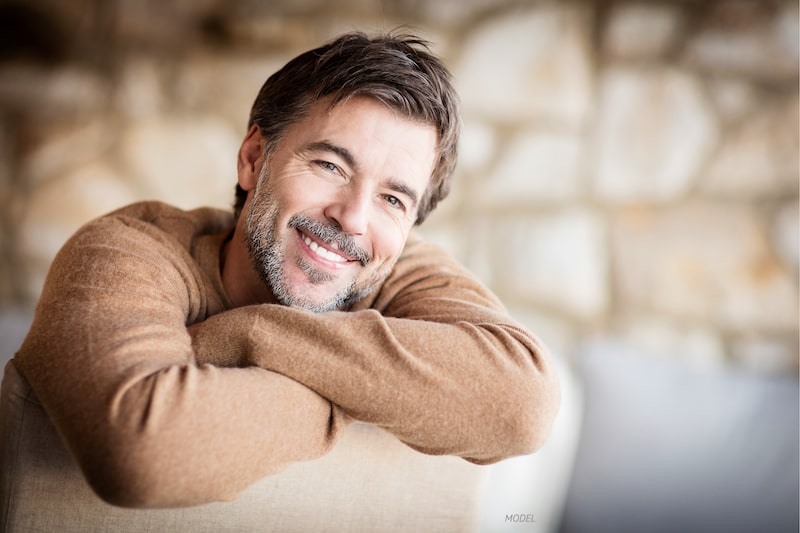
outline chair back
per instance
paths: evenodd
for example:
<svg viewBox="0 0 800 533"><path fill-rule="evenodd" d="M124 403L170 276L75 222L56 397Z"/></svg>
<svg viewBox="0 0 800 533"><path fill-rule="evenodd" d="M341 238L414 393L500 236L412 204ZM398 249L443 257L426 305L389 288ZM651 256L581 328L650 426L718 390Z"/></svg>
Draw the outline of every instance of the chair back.
<svg viewBox="0 0 800 533"><path fill-rule="evenodd" d="M478 530L487 470L458 458L428 456L414 451L383 430L372 425L357 423L350 426L332 451L320 459L294 464L282 472L262 479L232 502L214 503L188 508L157 510L126 509L107 504L93 493L26 380L19 374L12 359L6 366L0 397L0 530L8 533L50 531L62 533L91 531L192 533L236 531L249 532L408 532L428 531L461 533Z"/></svg>

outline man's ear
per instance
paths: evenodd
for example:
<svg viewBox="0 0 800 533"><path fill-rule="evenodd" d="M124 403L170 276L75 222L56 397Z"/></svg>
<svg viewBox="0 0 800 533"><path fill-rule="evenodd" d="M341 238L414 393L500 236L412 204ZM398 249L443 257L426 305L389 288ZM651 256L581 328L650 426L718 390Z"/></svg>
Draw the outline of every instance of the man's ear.
<svg viewBox="0 0 800 533"><path fill-rule="evenodd" d="M256 125L252 125L243 141L238 154L237 168L238 174L238 183L246 192L254 189L258 180L263 162L263 141L259 127Z"/></svg>

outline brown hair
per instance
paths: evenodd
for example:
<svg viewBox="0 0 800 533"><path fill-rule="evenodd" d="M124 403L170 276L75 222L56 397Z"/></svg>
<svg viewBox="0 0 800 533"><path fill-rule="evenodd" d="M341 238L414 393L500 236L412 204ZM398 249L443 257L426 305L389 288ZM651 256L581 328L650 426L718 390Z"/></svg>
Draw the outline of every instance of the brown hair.
<svg viewBox="0 0 800 533"><path fill-rule="evenodd" d="M280 141L284 132L290 125L307 116L312 106L322 98L330 98L332 107L354 96L367 96L375 99L407 118L435 126L438 136L438 156L429 185L420 202L415 223L420 224L449 191L450 178L455 167L460 124L457 96L451 82L451 75L439 59L432 54L427 42L410 34L386 34L370 38L362 33L348 33L323 46L299 55L267 79L258 94L251 111L248 127L257 124L266 141L265 151L268 155ZM237 185L235 211L237 219L243 207L247 193Z"/></svg>

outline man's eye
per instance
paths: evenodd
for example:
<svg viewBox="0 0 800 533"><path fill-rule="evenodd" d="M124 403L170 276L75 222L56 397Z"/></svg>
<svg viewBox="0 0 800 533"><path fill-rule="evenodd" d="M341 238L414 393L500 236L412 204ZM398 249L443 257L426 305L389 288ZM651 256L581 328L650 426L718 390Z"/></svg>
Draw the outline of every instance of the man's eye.
<svg viewBox="0 0 800 533"><path fill-rule="evenodd" d="M339 173L339 170L337 166L333 163L326 161L319 160L321 161L317 161L317 165L329 172L338 173Z"/></svg>
<svg viewBox="0 0 800 533"><path fill-rule="evenodd" d="M392 195L385 195L385 198L388 204L394 208L405 210L405 206L401 200L396 197Z"/></svg>

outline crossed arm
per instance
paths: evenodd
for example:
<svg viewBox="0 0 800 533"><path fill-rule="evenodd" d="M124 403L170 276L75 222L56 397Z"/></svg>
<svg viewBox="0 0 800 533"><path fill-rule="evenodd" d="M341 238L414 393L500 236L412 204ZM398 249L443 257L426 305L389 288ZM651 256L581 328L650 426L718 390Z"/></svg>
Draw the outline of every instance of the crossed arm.
<svg viewBox="0 0 800 533"><path fill-rule="evenodd" d="M557 407L557 384L542 349L530 335L507 319L495 299L455 265L431 257L424 245L404 259L407 274L390 279L368 308L319 315L270 304L223 310L208 281L184 250L147 224L113 216L93 224L74 237L56 259L43 292L32 329L15 359L95 490L104 499L120 505L150 507L188 505L234 497L253 482L296 461L318 457L329 450L350 417L382 426L411 446L426 453L455 454L480 463L534 450L546 435Z"/></svg>
<svg viewBox="0 0 800 533"><path fill-rule="evenodd" d="M488 463L537 449L546 436L557 405L557 385L543 345L507 316L497 299L436 247L417 241L407 246L400 275L386 281L371 309L315 314L294 308L267 306L244 307L214 316L190 328L197 361L220 365L259 366L295 379L342 408L351 417L383 427L414 448L426 453L458 455L476 463Z"/></svg>

